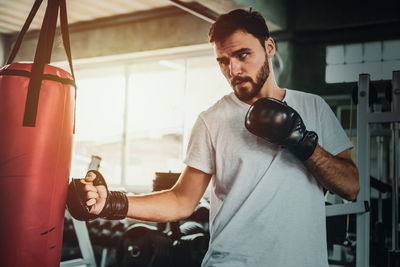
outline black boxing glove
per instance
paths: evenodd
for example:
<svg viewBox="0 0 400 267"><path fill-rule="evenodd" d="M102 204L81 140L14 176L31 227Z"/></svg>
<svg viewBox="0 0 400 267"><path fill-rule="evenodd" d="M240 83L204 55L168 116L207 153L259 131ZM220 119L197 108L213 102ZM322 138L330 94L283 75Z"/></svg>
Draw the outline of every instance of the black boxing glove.
<svg viewBox="0 0 400 267"><path fill-rule="evenodd" d="M245 124L246 129L255 135L264 139L271 143L283 146L288 149L298 158L303 161L307 160L313 153L318 142L318 135L312 131L307 131L302 119L298 113L284 102L271 98L260 98L250 107L246 115Z"/></svg>
<svg viewBox="0 0 400 267"><path fill-rule="evenodd" d="M84 190L85 183L84 185L80 180L82 179L72 179L71 183L69 184L67 198L67 206L70 213L72 217L78 220L83 221L88 221L93 220L100 217L105 219L116 220L124 219L126 217L128 210L128 200L126 196L123 192L113 191L109 191L106 183L104 178L101 173L95 170L91 170L87 172L93 172L96 176L93 182L94 187L100 185L105 186L107 195L104 207L98 215L93 214L88 212L90 208L86 204L86 192Z"/></svg>

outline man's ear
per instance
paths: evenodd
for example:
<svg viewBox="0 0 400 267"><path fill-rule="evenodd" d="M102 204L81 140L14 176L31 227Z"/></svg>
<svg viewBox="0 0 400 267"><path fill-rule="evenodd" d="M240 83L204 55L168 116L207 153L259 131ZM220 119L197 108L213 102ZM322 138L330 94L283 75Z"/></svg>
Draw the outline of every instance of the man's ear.
<svg viewBox="0 0 400 267"><path fill-rule="evenodd" d="M266 53L268 57L268 58L272 58L274 56L275 52L275 44L274 40L270 37L265 40L265 47Z"/></svg>

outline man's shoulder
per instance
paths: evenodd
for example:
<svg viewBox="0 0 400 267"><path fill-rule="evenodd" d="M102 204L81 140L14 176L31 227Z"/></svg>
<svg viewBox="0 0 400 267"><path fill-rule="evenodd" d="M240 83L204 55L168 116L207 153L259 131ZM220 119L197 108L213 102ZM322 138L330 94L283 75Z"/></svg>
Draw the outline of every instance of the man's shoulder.
<svg viewBox="0 0 400 267"><path fill-rule="evenodd" d="M297 90L291 89L286 89L287 91L288 97L287 102L297 106L299 106L306 109L313 108L325 108L327 105L324 99L320 96L316 94Z"/></svg>
<svg viewBox="0 0 400 267"><path fill-rule="evenodd" d="M320 96L316 94L303 91L292 89L286 89L289 94L293 97L297 97L304 98L306 100L312 101L313 100L317 100L319 101L324 99Z"/></svg>
<svg viewBox="0 0 400 267"><path fill-rule="evenodd" d="M223 109L230 105L231 100L232 102L232 98L231 94L226 94L228 95L225 95L218 100L212 105L208 108L200 113L201 116L204 117L213 116L214 114L222 109Z"/></svg>

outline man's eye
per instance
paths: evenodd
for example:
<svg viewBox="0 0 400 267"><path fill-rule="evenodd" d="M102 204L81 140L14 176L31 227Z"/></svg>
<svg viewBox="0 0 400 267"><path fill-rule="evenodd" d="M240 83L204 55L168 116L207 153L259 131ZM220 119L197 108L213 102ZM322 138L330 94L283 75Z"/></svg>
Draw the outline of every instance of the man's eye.
<svg viewBox="0 0 400 267"><path fill-rule="evenodd" d="M220 60L219 63L220 65L224 65L224 66L228 65L228 60Z"/></svg>
<svg viewBox="0 0 400 267"><path fill-rule="evenodd" d="M239 59L242 60L243 60L247 57L248 53L242 53L240 54L239 55Z"/></svg>

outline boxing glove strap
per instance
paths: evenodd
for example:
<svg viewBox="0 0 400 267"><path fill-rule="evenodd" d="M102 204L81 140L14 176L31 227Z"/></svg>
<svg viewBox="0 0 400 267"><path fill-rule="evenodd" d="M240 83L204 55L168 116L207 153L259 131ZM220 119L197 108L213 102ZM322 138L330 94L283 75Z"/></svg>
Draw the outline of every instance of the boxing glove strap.
<svg viewBox="0 0 400 267"><path fill-rule="evenodd" d="M128 200L125 194L126 193L115 191L109 191L108 194L105 205L101 212L100 211L99 217L106 219L113 220L119 220L123 219L127 216L128 208Z"/></svg>
<svg viewBox="0 0 400 267"><path fill-rule="evenodd" d="M89 209L86 205L86 200L85 196L86 194L84 190L84 184L78 179L72 179L72 180L68 187L67 202L67 206L70 213L72 217L78 220L83 221L88 221L96 219L99 216L92 214L88 213Z"/></svg>
<svg viewBox="0 0 400 267"><path fill-rule="evenodd" d="M307 131L305 134L303 139L295 146L288 147L291 152L297 157L301 160L304 161L311 157L315 149L318 142L318 135L313 131Z"/></svg>

